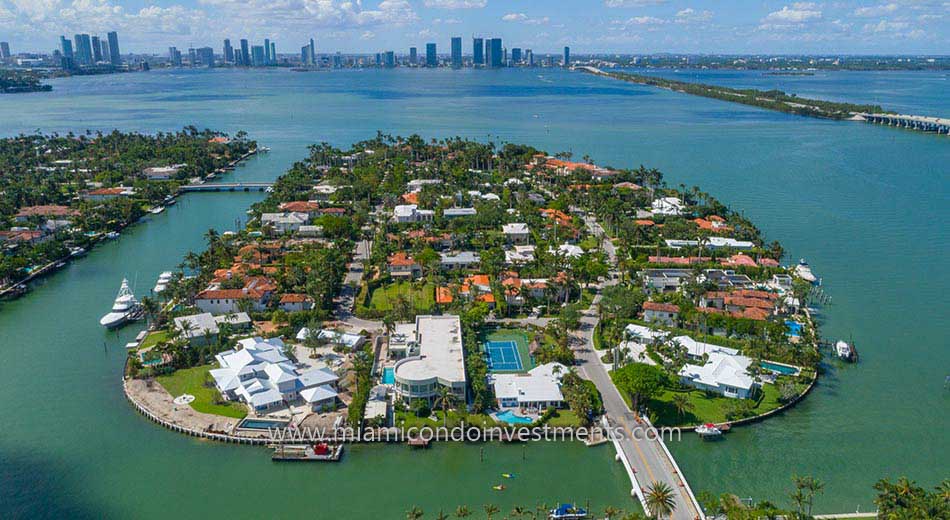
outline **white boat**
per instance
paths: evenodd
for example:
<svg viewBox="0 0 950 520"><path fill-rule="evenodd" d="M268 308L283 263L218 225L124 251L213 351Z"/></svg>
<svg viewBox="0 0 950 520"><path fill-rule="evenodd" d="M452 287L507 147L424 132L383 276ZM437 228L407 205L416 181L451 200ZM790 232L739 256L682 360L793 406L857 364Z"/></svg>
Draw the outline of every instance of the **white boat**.
<svg viewBox="0 0 950 520"><path fill-rule="evenodd" d="M109 313L108 313L100 319L100 325L111 329L119 326L129 321L136 314L139 309L139 302L135 299L134 295L129 287L127 279L123 279L120 289Z"/></svg>
<svg viewBox="0 0 950 520"><path fill-rule="evenodd" d="M857 356L857 353L854 347L849 343L842 340L838 340L835 345L835 351L837 356L842 360L851 362L855 360Z"/></svg>
<svg viewBox="0 0 950 520"><path fill-rule="evenodd" d="M811 283L815 283L817 281L817 277L813 273L808 263L804 259L800 259L799 263L795 268L795 273L802 279Z"/></svg>
<svg viewBox="0 0 950 520"><path fill-rule="evenodd" d="M705 423L695 428L696 433L700 435L703 439L710 438L715 438L721 436L723 432L715 424L711 423Z"/></svg>
<svg viewBox="0 0 950 520"><path fill-rule="evenodd" d="M85 255L87 251L83 248L82 247L74 246L75 247L70 247L70 256L73 257L79 257Z"/></svg>
<svg viewBox="0 0 950 520"><path fill-rule="evenodd" d="M153 293L158 294L166 290L168 284L172 279L173 273L170 271L162 272L158 278L157 282L153 289Z"/></svg>
<svg viewBox="0 0 950 520"><path fill-rule="evenodd" d="M165 209L164 206L157 206L153 208L148 211L152 214L158 214L162 213Z"/></svg>
<svg viewBox="0 0 950 520"><path fill-rule="evenodd" d="M114 239L119 238L120 234L118 232L112 231L105 234L106 238L110 239Z"/></svg>

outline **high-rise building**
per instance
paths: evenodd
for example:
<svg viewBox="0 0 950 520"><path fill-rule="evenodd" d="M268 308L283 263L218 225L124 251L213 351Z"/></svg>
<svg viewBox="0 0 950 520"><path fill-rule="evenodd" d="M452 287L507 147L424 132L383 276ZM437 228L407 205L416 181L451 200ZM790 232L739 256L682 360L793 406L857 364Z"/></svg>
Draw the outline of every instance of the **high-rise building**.
<svg viewBox="0 0 950 520"><path fill-rule="evenodd" d="M100 41L98 36L92 36L91 41L93 61L96 63L102 61L102 57Z"/></svg>
<svg viewBox="0 0 950 520"><path fill-rule="evenodd" d="M301 52L300 59L302 65L308 65L310 62L310 49L309 45L305 45L301 47Z"/></svg>
<svg viewBox="0 0 950 520"><path fill-rule="evenodd" d="M569 46L565 46L563 52L563 66L565 67L569 67L570 65L570 48Z"/></svg>
<svg viewBox="0 0 950 520"><path fill-rule="evenodd" d="M438 63L437 56L437 49L435 43L426 43L426 67L437 67Z"/></svg>
<svg viewBox="0 0 950 520"><path fill-rule="evenodd" d="M499 68L503 66L504 54L502 47L502 38L493 38L490 40L486 40L486 44L490 43L490 53L485 57L488 62L488 66L492 68Z"/></svg>
<svg viewBox="0 0 950 520"><path fill-rule="evenodd" d="M514 65L520 64L522 60L522 48L512 48L511 53L511 60Z"/></svg>
<svg viewBox="0 0 950 520"><path fill-rule="evenodd" d="M119 45L118 41L117 32L112 31L107 33L107 37L109 49L109 60L112 65L117 67L121 65L122 63Z"/></svg>
<svg viewBox="0 0 950 520"><path fill-rule="evenodd" d="M82 65L90 65L94 63L92 50L91 39L88 34L76 34L74 37L74 47L76 62Z"/></svg>
<svg viewBox="0 0 950 520"><path fill-rule="evenodd" d="M171 66L176 67L181 67L182 63L182 56L180 51L176 47L172 46L173 47L169 47L169 61Z"/></svg>
<svg viewBox="0 0 950 520"><path fill-rule="evenodd" d="M453 68L460 68L462 65L462 41L461 37L451 37L451 63Z"/></svg>
<svg viewBox="0 0 950 520"><path fill-rule="evenodd" d="M224 39L223 46L223 58L225 63L234 63L234 51L230 41L230 39Z"/></svg>
<svg viewBox="0 0 950 520"><path fill-rule="evenodd" d="M317 60L314 41L311 37L309 40L309 55L310 59L308 64L315 65Z"/></svg>
<svg viewBox="0 0 950 520"><path fill-rule="evenodd" d="M409 52L409 61L410 65L415 66L418 64L417 48L415 47L410 47Z"/></svg>
<svg viewBox="0 0 950 520"><path fill-rule="evenodd" d="M61 50L63 57L69 59L73 59L74 57L72 42L64 36L61 36L60 42L61 46Z"/></svg>
<svg viewBox="0 0 950 520"><path fill-rule="evenodd" d="M214 50L210 47L203 47L196 50L197 60L198 63L209 68L214 66Z"/></svg>
<svg viewBox="0 0 950 520"><path fill-rule="evenodd" d="M383 60L384 62L384 67L391 68L395 67L395 58L394 51L385 51Z"/></svg>
<svg viewBox="0 0 950 520"><path fill-rule="evenodd" d="M524 54L524 60L528 66L534 66L534 60L533 51L530 49L525 49Z"/></svg>
<svg viewBox="0 0 950 520"><path fill-rule="evenodd" d="M188 48L189 64L192 67L196 67L198 64L197 52L195 48Z"/></svg>
<svg viewBox="0 0 950 520"><path fill-rule="evenodd" d="M338 69L342 68L343 62L342 56L339 51L333 56L333 67Z"/></svg>
<svg viewBox="0 0 950 520"><path fill-rule="evenodd" d="M483 38L473 38L473 66L484 65L483 42Z"/></svg>
<svg viewBox="0 0 950 520"><path fill-rule="evenodd" d="M276 46L276 42L270 42L270 47L271 63L275 64L277 63Z"/></svg>
<svg viewBox="0 0 950 520"><path fill-rule="evenodd" d="M265 38L263 47L264 49L264 59L266 64L270 64L272 60L270 53L270 42L269 38Z"/></svg>
<svg viewBox="0 0 950 520"><path fill-rule="evenodd" d="M251 64L251 60L248 39L240 39L241 59L241 64L244 66L248 66Z"/></svg>
<svg viewBox="0 0 950 520"><path fill-rule="evenodd" d="M264 46L252 46L251 51L251 65L257 67L262 66L266 64L265 57Z"/></svg>
<svg viewBox="0 0 950 520"><path fill-rule="evenodd" d="M11 55L9 43L4 41L5 42L0 42L0 58L5 59L10 59Z"/></svg>

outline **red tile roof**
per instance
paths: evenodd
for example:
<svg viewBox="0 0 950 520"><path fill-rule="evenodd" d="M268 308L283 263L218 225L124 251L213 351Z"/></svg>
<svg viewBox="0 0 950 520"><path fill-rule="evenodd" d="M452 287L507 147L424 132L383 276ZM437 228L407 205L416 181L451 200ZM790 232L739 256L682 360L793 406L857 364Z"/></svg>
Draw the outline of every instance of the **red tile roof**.
<svg viewBox="0 0 950 520"><path fill-rule="evenodd" d="M409 266L416 265L415 260L405 252L397 252L389 257L388 262L389 266Z"/></svg>
<svg viewBox="0 0 950 520"><path fill-rule="evenodd" d="M38 205L34 206L29 206L20 208L15 217L23 218L25 217L38 216L51 217L74 216L79 215L78 211L62 205Z"/></svg>
<svg viewBox="0 0 950 520"><path fill-rule="evenodd" d="M643 304L643 309L647 310L665 312L679 312L679 308L677 305L657 302L648 301Z"/></svg>

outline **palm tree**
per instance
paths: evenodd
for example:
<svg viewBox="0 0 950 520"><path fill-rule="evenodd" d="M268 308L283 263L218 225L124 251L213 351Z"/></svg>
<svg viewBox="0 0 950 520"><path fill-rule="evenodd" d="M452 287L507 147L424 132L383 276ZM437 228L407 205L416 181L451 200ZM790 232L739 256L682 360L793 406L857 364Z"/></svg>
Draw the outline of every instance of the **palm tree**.
<svg viewBox="0 0 950 520"><path fill-rule="evenodd" d="M408 510L406 512L406 516L407 520L416 520L421 519L424 513L422 509L417 506L413 506Z"/></svg>
<svg viewBox="0 0 950 520"><path fill-rule="evenodd" d="M456 508L454 515L457 518L465 518L470 517L472 513L466 505L461 505Z"/></svg>
<svg viewBox="0 0 950 520"><path fill-rule="evenodd" d="M499 508L493 504L484 504L483 508L487 516L488 520L491 520L495 514L499 512Z"/></svg>
<svg viewBox="0 0 950 520"><path fill-rule="evenodd" d="M514 506L510 514L513 517L519 517L524 516L529 513L528 512L524 507L519 505L520 506Z"/></svg>
<svg viewBox="0 0 950 520"><path fill-rule="evenodd" d="M607 520L622 513L622 510L612 506L606 506L604 509L604 515Z"/></svg>
<svg viewBox="0 0 950 520"><path fill-rule="evenodd" d="M449 516L445 514L442 510L440 510L438 515L436 518L436 520L448 520Z"/></svg>
<svg viewBox="0 0 950 520"><path fill-rule="evenodd" d="M672 397L672 403L681 417L685 417L686 413L694 409L694 404L690 401L687 393L675 393Z"/></svg>
<svg viewBox="0 0 950 520"><path fill-rule="evenodd" d="M447 412L454 402L455 396L448 387L440 385L437 397L435 401L435 406L440 406L443 412L443 425L447 427Z"/></svg>
<svg viewBox="0 0 950 520"><path fill-rule="evenodd" d="M676 507L675 497L673 488L664 482L655 481L646 489L646 501L647 505L654 517L660 519L667 515L671 515Z"/></svg>

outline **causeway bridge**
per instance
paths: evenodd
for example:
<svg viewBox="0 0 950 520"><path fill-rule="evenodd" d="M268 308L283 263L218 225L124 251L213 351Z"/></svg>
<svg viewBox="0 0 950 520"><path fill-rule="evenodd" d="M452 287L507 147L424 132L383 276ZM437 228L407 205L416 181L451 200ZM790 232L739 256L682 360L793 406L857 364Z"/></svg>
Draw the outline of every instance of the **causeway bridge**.
<svg viewBox="0 0 950 520"><path fill-rule="evenodd" d="M950 135L950 119L946 118L900 114L873 113L854 113L853 120L883 125L892 126L926 132L931 132L939 134Z"/></svg>
<svg viewBox="0 0 950 520"><path fill-rule="evenodd" d="M237 182L233 183L216 183L190 184L179 187L181 192L201 192L242 191L246 192L255 191L265 191L275 184L272 182Z"/></svg>

